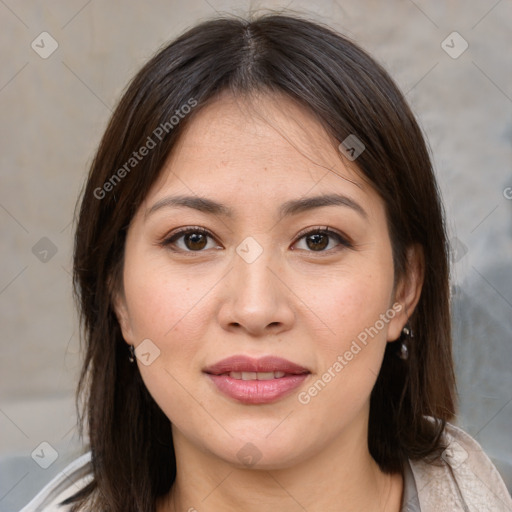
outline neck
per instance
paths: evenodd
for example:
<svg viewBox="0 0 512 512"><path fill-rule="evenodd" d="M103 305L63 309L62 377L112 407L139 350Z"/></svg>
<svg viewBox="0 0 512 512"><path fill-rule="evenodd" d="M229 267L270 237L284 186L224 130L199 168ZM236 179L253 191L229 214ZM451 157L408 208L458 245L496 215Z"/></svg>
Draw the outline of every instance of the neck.
<svg viewBox="0 0 512 512"><path fill-rule="evenodd" d="M171 491L157 506L158 512L196 511L223 512L233 512L243 510L247 512L268 512L277 510L318 512L328 510L336 510L342 512L354 512L362 510L376 512L399 512L401 503L403 483L401 474L390 475L383 473L368 452L365 429L357 433L359 440L351 436L336 439L322 451L304 459L291 467L275 469L259 469L239 468L219 458L198 450L173 427L173 435L177 464L177 477Z"/></svg>

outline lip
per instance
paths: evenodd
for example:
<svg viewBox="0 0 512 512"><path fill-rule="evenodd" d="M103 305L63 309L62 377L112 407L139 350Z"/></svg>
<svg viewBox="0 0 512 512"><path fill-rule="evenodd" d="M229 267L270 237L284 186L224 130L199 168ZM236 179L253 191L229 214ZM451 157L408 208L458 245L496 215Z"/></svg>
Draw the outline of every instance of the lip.
<svg viewBox="0 0 512 512"><path fill-rule="evenodd" d="M286 396L302 384L310 373L308 369L285 359L273 356L254 358L242 355L236 355L219 361L203 370L219 391L238 402L251 405L272 403ZM283 377L266 380L242 380L229 377L229 372L284 372Z"/></svg>
<svg viewBox="0 0 512 512"><path fill-rule="evenodd" d="M219 361L203 370L206 374L219 375L231 372L270 372L281 371L287 374L300 375L298 374L310 373L308 369L285 359L273 356L268 356L257 358L253 358L243 355L235 355Z"/></svg>

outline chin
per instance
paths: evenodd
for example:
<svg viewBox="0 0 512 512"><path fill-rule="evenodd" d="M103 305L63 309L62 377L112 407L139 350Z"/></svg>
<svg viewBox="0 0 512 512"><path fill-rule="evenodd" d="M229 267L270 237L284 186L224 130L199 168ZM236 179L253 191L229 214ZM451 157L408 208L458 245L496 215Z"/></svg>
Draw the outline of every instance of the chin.
<svg viewBox="0 0 512 512"><path fill-rule="evenodd" d="M215 455L223 459L228 463L236 466L239 468L251 469L272 470L285 469L290 467L307 458L307 453L309 446L304 446L304 436L292 435L289 432L278 435L271 434L267 437L261 432L270 432L270 430L260 430L258 434L253 436L247 434L234 437L229 444L217 447L214 451Z"/></svg>

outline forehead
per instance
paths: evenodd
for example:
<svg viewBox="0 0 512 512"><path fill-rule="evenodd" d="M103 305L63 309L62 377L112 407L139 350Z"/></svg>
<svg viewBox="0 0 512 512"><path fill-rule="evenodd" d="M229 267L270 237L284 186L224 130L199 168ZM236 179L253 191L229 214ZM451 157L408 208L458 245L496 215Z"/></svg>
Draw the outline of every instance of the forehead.
<svg viewBox="0 0 512 512"><path fill-rule="evenodd" d="M274 198L281 201L284 196L296 197L337 191L361 199L376 195L362 177L360 172L353 162L343 159L337 148L337 143L326 131L313 114L285 95L262 94L248 98L224 94L197 112L187 125L173 149L158 180L145 201L157 200L171 189L203 196L215 196L235 201L243 193L252 197L263 196L270 201Z"/></svg>

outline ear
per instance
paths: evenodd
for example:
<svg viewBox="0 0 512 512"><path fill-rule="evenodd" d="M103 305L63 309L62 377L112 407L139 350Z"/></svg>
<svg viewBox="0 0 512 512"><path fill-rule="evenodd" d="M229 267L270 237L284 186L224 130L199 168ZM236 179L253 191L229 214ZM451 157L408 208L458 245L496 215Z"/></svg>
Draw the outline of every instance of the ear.
<svg viewBox="0 0 512 512"><path fill-rule="evenodd" d="M407 249L406 260L406 267L395 288L394 299L393 304L400 304L401 308L398 311L398 307L394 308L397 313L393 319L389 322L387 337L390 342L398 339L401 334L403 328L414 311L420 297L424 279L424 256L422 247L417 243Z"/></svg>
<svg viewBox="0 0 512 512"><path fill-rule="evenodd" d="M134 336L129 314L124 294L124 292L120 291L116 291L112 293L112 302L115 314L120 325L123 337L125 341L129 344L134 345Z"/></svg>

